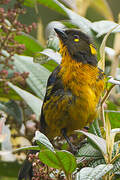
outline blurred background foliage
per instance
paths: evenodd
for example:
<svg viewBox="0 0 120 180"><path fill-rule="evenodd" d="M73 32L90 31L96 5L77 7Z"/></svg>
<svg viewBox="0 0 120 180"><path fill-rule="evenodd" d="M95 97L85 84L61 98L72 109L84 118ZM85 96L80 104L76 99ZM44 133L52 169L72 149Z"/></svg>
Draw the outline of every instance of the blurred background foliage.
<svg viewBox="0 0 120 180"><path fill-rule="evenodd" d="M61 0L63 7L55 1L51 0L0 0L0 17L8 20L11 24L5 22L5 26L3 26L4 22L0 20L0 36L5 37L9 32L7 28L11 26L13 19L8 17L9 13L8 10L9 8L13 9L16 3L16 9L26 9L26 13L22 12L11 12L17 14L17 21L25 25L23 26L17 23L13 24L16 29L15 34L11 28L10 32L12 40L0 44L0 60L6 60L0 64L0 80L1 84L0 89L0 108L1 112L0 131L0 143L1 147L0 156L1 160L0 165L0 179L6 180L11 178L12 180L16 178L20 164L19 164L25 157L24 153L14 155L10 152L12 150L25 145L30 145L35 131L39 125L39 120L40 110L44 96L47 79L51 72L59 63L61 58L58 52L58 40L53 31L54 26L62 28L66 27L70 28L73 27L88 31L88 34L92 36L98 49L100 46L105 34L116 25L115 22L119 24L120 1L118 0ZM106 68L105 70L107 75L111 75L115 78L120 79L119 55L120 51L119 45L120 39L120 34L119 36L120 29L118 28L115 33L111 33L106 44ZM107 111L111 122L112 128L120 128L120 89L117 85L113 90L109 99L104 106L106 111ZM108 24L101 20L109 20ZM101 23L100 25L93 23L97 21ZM14 44L16 44L16 48L12 48ZM9 151L9 155L3 154ZM71 12L75 12L79 17ZM2 43L6 38L2 38ZM100 56L99 51L98 53L98 59ZM85 17L87 19L82 19L81 17ZM5 16L1 15L6 12ZM10 136L6 138L6 134ZM67 6L67 9L63 8ZM5 173L7 168L7 174Z"/></svg>

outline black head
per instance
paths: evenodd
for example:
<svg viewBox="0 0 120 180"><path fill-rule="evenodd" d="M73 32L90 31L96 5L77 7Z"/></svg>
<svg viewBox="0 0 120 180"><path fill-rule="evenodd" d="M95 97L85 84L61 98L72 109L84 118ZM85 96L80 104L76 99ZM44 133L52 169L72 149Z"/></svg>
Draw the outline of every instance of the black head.
<svg viewBox="0 0 120 180"><path fill-rule="evenodd" d="M87 63L92 65L95 66L97 65L96 50L90 38L85 34L79 30L73 29L64 30L56 29L55 27L55 32L56 32L64 47L65 46L66 46L70 55L72 58L73 59L79 62L83 62L85 64Z"/></svg>

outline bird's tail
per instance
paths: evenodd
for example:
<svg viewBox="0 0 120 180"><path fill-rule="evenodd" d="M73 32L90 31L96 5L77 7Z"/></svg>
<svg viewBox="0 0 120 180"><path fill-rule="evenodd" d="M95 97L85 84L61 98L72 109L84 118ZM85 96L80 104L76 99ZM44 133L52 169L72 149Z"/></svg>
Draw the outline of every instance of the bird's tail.
<svg viewBox="0 0 120 180"><path fill-rule="evenodd" d="M26 179L32 180L33 175L32 164L31 162L26 159L23 164L19 172L18 176L18 180L24 180L22 179L28 180Z"/></svg>

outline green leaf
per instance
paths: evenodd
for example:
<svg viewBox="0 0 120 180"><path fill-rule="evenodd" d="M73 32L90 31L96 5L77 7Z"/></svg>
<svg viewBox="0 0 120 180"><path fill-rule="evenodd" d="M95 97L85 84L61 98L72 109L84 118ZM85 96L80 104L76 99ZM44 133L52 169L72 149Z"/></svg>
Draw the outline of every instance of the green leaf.
<svg viewBox="0 0 120 180"><path fill-rule="evenodd" d="M40 150L40 147L38 146L24 146L26 147L18 148L18 149L11 151L15 153L16 152L26 150Z"/></svg>
<svg viewBox="0 0 120 180"><path fill-rule="evenodd" d="M36 115L37 119L39 119L41 109L42 105L42 100L41 100L35 96L28 92L16 86L9 82L8 83L9 87L10 87L15 91L22 97L20 98L24 98L23 99L33 111Z"/></svg>
<svg viewBox="0 0 120 180"><path fill-rule="evenodd" d="M59 49L59 40L57 36L53 35L51 35L48 39L47 44L47 48L54 49L52 50L58 51ZM57 25L56 27L58 28Z"/></svg>
<svg viewBox="0 0 120 180"><path fill-rule="evenodd" d="M55 61L51 60L50 60L46 63L42 65L46 68L51 72L55 71L54 70L58 65Z"/></svg>
<svg viewBox="0 0 120 180"><path fill-rule="evenodd" d="M50 74L50 73L47 69L40 65L41 64L35 63L33 62L33 58L25 56L22 56L14 55L14 64L17 70L17 71L22 72L29 72L29 76L26 81L27 81L27 83L36 95L38 96L42 99L44 99L45 92L46 90L47 80Z"/></svg>
<svg viewBox="0 0 120 180"><path fill-rule="evenodd" d="M118 24L112 21L102 20L103 21L98 21L91 24L91 29L96 32L97 32L97 38L103 35L104 34L108 33L111 29L115 28ZM112 33L120 32L120 24L117 28L112 31Z"/></svg>
<svg viewBox="0 0 120 180"><path fill-rule="evenodd" d="M120 153L120 148L119 147L120 141L116 141L118 142L114 142L113 152L112 153L112 157L116 156L116 154Z"/></svg>
<svg viewBox="0 0 120 180"><path fill-rule="evenodd" d="M97 118L91 125L89 131L91 133L96 135L100 137L102 137L101 131L99 125Z"/></svg>
<svg viewBox="0 0 120 180"><path fill-rule="evenodd" d="M50 142L48 138L42 133L40 131L36 131L35 134L34 140L38 142L38 146L39 144L39 143L45 146L50 150L53 152L55 151L53 146Z"/></svg>
<svg viewBox="0 0 120 180"><path fill-rule="evenodd" d="M78 26L72 23L71 20L62 20L62 23L67 27L65 28L77 29L78 27Z"/></svg>
<svg viewBox="0 0 120 180"><path fill-rule="evenodd" d="M4 88L1 87L0 90L0 101L4 102L8 102L8 100L11 100L9 99L20 101L21 99L21 98L16 92L11 89L10 89L8 93L5 93ZM2 81L1 84L2 86Z"/></svg>
<svg viewBox="0 0 120 180"><path fill-rule="evenodd" d="M95 135L84 131L78 130L75 131L78 132L82 133L87 136L91 141L92 139L92 141L99 149L102 153L104 155L108 154L107 153L106 145L106 141L102 138L99 137Z"/></svg>
<svg viewBox="0 0 120 180"><path fill-rule="evenodd" d="M66 13L71 20L71 22L79 27L82 31L87 33L88 35L92 36L91 28L90 28L92 23L87 19L79 15L66 7L62 4L56 0L53 1L57 3L55 4L58 4Z"/></svg>
<svg viewBox="0 0 120 180"><path fill-rule="evenodd" d="M0 109L7 113L9 115L13 116L13 117L18 124L21 125L23 120L23 116L22 109L20 107L15 101L11 100L10 101L6 103L2 103L1 101L0 105Z"/></svg>
<svg viewBox="0 0 120 180"><path fill-rule="evenodd" d="M106 163L104 158L99 158L101 159L93 159L92 161L92 158L88 165L89 167L93 167L94 168L99 165L104 164Z"/></svg>
<svg viewBox="0 0 120 180"><path fill-rule="evenodd" d="M79 163L83 161L90 160L91 158L94 159L102 158L103 157L101 153L101 152L94 148L91 144L88 143L86 144L80 148L77 154L77 162L79 162Z"/></svg>
<svg viewBox="0 0 120 180"><path fill-rule="evenodd" d="M70 174L71 173L75 170L76 166L76 162L75 158L70 152L64 151L56 151L55 153L49 150L44 150L40 152L39 155L39 159L45 164L46 164L51 167L58 169L62 169L66 174Z"/></svg>
<svg viewBox="0 0 120 180"><path fill-rule="evenodd" d="M64 166L64 171L68 174L72 173L76 168L76 161L75 156L71 153L67 151L63 150L61 151L56 151L57 156L62 166L63 168Z"/></svg>
<svg viewBox="0 0 120 180"><path fill-rule="evenodd" d="M94 168L88 167L86 167L80 170L80 172L78 172L76 176L76 180L85 180L89 179L90 180L94 180L92 179L98 180L111 170L113 167L113 165L111 164L105 165L107 164L100 164L102 165L98 165L98 166Z"/></svg>
<svg viewBox="0 0 120 180"><path fill-rule="evenodd" d="M120 172L120 157L114 162L113 167L113 168L112 172L117 174L119 170L119 174Z"/></svg>
<svg viewBox="0 0 120 180"><path fill-rule="evenodd" d="M53 60L58 64L60 64L61 60L61 55L57 52L53 51L55 50L50 49L46 48L48 49L45 49L42 51L36 54L36 57L34 59L35 62L39 62L40 64L45 63L47 63L45 62L52 59Z"/></svg>
<svg viewBox="0 0 120 180"><path fill-rule="evenodd" d="M32 7L36 7L34 6L38 3L48 7L49 8L50 8L60 13L65 14L63 10L55 3L54 2L53 0L47 0L49 1L44 0L40 1L42 0L24 0L24 5Z"/></svg>
<svg viewBox="0 0 120 180"><path fill-rule="evenodd" d="M113 20L113 17L112 12L110 8L109 3L108 4L106 0L96 0L98 1L94 0L91 0L92 9L93 7L97 10L95 11L99 11L102 15L104 15L105 18L111 20ZM104 8L104 12L103 10Z"/></svg>
<svg viewBox="0 0 120 180"><path fill-rule="evenodd" d="M46 28L45 33L47 41L47 48L50 48L56 51L57 50L59 50L59 38L58 38L56 33L54 29L55 28L62 29L64 29L67 28L63 25L64 24L58 21L53 21L49 23Z"/></svg>
<svg viewBox="0 0 120 180"><path fill-rule="evenodd" d="M108 114L111 124L112 128L120 128L120 114L119 113L109 112ZM119 109L118 106L111 102L109 102L107 103L108 109L109 110L113 110L117 111Z"/></svg>
<svg viewBox="0 0 120 180"><path fill-rule="evenodd" d="M23 33L20 33L22 34L17 36L16 35L15 40L20 43L25 45L26 49L25 47L25 50L23 54L29 56L34 56L34 54L38 51L42 51L43 49L43 48L39 41L38 41L33 37L27 34Z"/></svg>

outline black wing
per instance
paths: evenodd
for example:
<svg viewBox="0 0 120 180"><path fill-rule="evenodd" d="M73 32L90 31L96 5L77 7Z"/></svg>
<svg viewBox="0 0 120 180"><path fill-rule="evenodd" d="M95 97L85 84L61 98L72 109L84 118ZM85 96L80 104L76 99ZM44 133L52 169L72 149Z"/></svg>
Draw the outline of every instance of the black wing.
<svg viewBox="0 0 120 180"><path fill-rule="evenodd" d="M50 99L51 95L54 94L54 96L56 92L57 94L59 90L61 94L63 90L64 92L64 89L60 76L58 75L60 71L60 66L56 66L58 67L53 71L48 80L47 85L45 97L43 102L43 106L44 104L45 102ZM45 118L43 112L43 107L42 107L41 111L40 124L40 131L45 134L46 127L47 125L45 121Z"/></svg>

